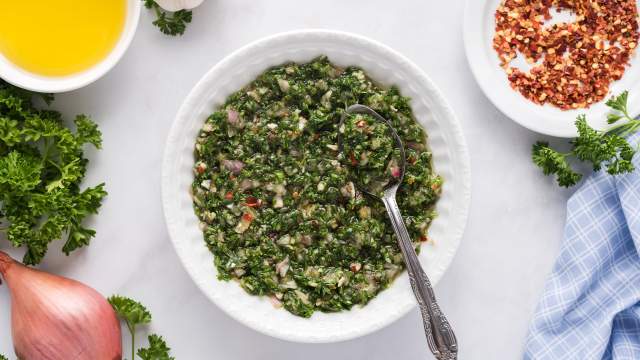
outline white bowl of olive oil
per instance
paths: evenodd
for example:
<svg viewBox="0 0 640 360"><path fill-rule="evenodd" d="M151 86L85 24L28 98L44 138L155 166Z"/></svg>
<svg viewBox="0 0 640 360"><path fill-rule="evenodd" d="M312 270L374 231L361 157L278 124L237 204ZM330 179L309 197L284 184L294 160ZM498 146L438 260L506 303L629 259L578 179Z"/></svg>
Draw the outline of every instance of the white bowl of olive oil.
<svg viewBox="0 0 640 360"><path fill-rule="evenodd" d="M141 1L137 0L30 0L28 1L10 1L3 5L0 14L0 78L24 89L41 92L65 92L85 86L101 77L113 67L121 58L130 44L136 30L141 9Z"/></svg>

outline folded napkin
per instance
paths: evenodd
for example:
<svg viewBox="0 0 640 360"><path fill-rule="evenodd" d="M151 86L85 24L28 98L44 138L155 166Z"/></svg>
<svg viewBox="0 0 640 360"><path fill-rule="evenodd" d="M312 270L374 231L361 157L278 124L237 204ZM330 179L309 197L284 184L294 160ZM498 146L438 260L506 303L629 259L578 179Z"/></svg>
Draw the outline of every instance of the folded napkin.
<svg viewBox="0 0 640 360"><path fill-rule="evenodd" d="M637 170L630 174L611 176L602 171L592 174L568 201L567 216L564 238L559 257L546 284L544 292L533 317L525 347L524 359L616 359L640 359L640 154L633 159Z"/></svg>

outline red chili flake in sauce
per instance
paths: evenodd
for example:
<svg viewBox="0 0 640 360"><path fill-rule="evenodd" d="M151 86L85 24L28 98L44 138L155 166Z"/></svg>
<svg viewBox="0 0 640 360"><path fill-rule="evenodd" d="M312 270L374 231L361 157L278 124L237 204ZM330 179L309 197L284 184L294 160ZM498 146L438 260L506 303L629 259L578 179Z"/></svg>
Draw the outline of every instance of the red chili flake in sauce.
<svg viewBox="0 0 640 360"><path fill-rule="evenodd" d="M196 165L196 170L198 174L203 174L206 170L207 167L205 163L204 163L201 162Z"/></svg>
<svg viewBox="0 0 640 360"><path fill-rule="evenodd" d="M357 165L358 163L357 159L356 159L354 154L352 151L349 155L350 161L353 166Z"/></svg>
<svg viewBox="0 0 640 360"><path fill-rule="evenodd" d="M242 216L242 220L246 221L247 222L251 222L253 219L253 215L252 215L249 213L244 213Z"/></svg>
<svg viewBox="0 0 640 360"><path fill-rule="evenodd" d="M496 23L493 46L508 77L511 87L536 104L550 104L564 110L588 107L606 97L611 83L621 78L638 44L638 14L635 0L503 0L495 13ZM551 19L551 9L569 11L575 15L576 21L546 25L545 21ZM523 56L532 68L527 72L512 66L510 62L518 56Z"/></svg>
<svg viewBox="0 0 640 360"><path fill-rule="evenodd" d="M261 204L261 200L255 197L251 196L250 196L246 198L246 205L249 207L255 208L260 206Z"/></svg>

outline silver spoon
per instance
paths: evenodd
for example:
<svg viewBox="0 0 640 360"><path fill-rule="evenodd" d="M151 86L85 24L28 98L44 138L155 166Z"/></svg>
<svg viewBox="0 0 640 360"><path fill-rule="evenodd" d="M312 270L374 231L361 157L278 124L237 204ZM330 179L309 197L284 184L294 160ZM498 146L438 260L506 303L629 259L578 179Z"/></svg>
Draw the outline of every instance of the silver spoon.
<svg viewBox="0 0 640 360"><path fill-rule="evenodd" d="M457 359L457 339L448 321L437 303L433 289L430 282L419 261L396 201L396 193L403 179L406 165L405 151L402 141L389 121L367 106L356 104L348 107L342 115L339 127L338 140L340 152L343 153L342 128L348 114L364 114L369 115L388 126L400 152L400 175L384 186L382 197L371 192L361 184L355 182L359 190L383 202L397 237L398 241L407 269L411 286L418 303L422 315L424 328L430 350L438 360L452 360Z"/></svg>

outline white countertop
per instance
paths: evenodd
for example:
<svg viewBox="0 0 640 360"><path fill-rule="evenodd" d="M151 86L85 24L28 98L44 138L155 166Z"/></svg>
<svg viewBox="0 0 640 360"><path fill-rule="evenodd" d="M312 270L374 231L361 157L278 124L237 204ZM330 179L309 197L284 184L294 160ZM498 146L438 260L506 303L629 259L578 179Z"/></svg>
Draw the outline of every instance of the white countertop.
<svg viewBox="0 0 640 360"><path fill-rule="evenodd" d="M561 242L568 191L559 189L550 179L543 177L530 161L530 144L541 137L515 124L500 113L481 92L467 66L462 39L463 0L440 1L336 0L311 1L291 0L209 0L194 11L194 20L182 38L165 37L151 25L152 15L144 10L137 33L128 53L106 77L83 89L57 96L54 106L69 116L79 113L90 114L100 125L104 138L103 151L88 151L91 162L86 182L89 186L105 180L109 194L100 214L89 222L98 232L90 247L73 253L68 259L59 252L61 243L52 247L41 268L88 283L105 295L117 293L138 299L152 311L154 318L150 330L164 335L176 359L265 359L292 360L361 359L374 360L430 358L417 310L384 329L369 336L338 344L308 345L280 341L258 333L234 321L206 299L184 271L170 243L163 219L160 197L160 170L165 138L182 99L205 72L228 53L256 39L279 32L303 28L326 28L353 32L378 40L401 52L422 68L443 92L461 122L470 149L472 173L472 202L467 230L452 265L436 288L437 295L459 338L461 359L519 359L531 316ZM11 357L9 295L6 286L0 286L0 352ZM0 239L0 249L7 250L9 243Z"/></svg>

